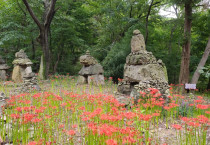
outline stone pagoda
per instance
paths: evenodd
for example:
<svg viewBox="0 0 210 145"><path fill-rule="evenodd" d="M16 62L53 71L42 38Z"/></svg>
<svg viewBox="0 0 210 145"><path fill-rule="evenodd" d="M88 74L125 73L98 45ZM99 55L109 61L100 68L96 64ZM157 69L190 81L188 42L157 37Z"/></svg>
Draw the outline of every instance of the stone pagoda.
<svg viewBox="0 0 210 145"><path fill-rule="evenodd" d="M145 92L146 92L148 88L155 88L159 90L163 97L164 96L168 95L168 88L169 90L167 71L165 65L162 61L163 60L157 60L152 53L153 52L148 52L146 49L144 38L142 34L141 34L139 30L135 30L134 29L133 34L131 41L131 52L126 58L126 63L124 67L124 76L122 81L118 83L118 88L116 93L115 96L119 102L127 104L131 103L130 102L129 98L133 97L136 103L140 96L140 91Z"/></svg>
<svg viewBox="0 0 210 145"><path fill-rule="evenodd" d="M88 84L92 83L96 85L103 85L104 83L104 77L103 73L104 73L103 67L99 64L95 58L91 56L89 51L87 51L86 54L81 56L80 58L80 62L83 66L81 70L79 72L78 84Z"/></svg>
<svg viewBox="0 0 210 145"><path fill-rule="evenodd" d="M26 72L27 74L32 72L32 67L31 69L32 64L33 64L24 51L24 50L21 49L20 51L15 54L15 60L11 63L13 63L14 67L12 75L12 80L16 83L24 82L23 81L23 77Z"/></svg>
<svg viewBox="0 0 210 145"><path fill-rule="evenodd" d="M39 91L41 90L39 86L38 87L38 82L36 78L35 73L32 72L32 64L33 64L24 51L24 50L21 49L20 51L15 54L15 60L13 61L14 67L12 76L12 80L16 83L20 83L19 87L16 90L16 92L29 92L33 90L37 90Z"/></svg>

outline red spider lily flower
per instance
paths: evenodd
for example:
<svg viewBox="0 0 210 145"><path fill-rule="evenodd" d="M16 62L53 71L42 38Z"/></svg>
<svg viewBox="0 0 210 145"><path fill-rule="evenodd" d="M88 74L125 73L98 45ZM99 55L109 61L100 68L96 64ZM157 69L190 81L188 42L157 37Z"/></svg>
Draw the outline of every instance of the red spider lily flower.
<svg viewBox="0 0 210 145"><path fill-rule="evenodd" d="M144 96L146 95L146 93L141 91L140 90L140 94Z"/></svg>
<svg viewBox="0 0 210 145"><path fill-rule="evenodd" d="M105 124L104 124L98 127L98 133L99 135L103 135L103 134L107 136L111 136L114 132L117 132L119 130L117 128L111 125Z"/></svg>
<svg viewBox="0 0 210 145"><path fill-rule="evenodd" d="M70 130L66 132L68 133L66 134L71 135L75 135L76 134L75 130Z"/></svg>
<svg viewBox="0 0 210 145"><path fill-rule="evenodd" d="M77 109L81 110L85 110L85 107L83 106Z"/></svg>
<svg viewBox="0 0 210 145"><path fill-rule="evenodd" d="M173 126L172 124L172 127L178 130L181 130L182 128L182 126L178 124L174 124Z"/></svg>
<svg viewBox="0 0 210 145"><path fill-rule="evenodd" d="M41 97L41 93L38 93L32 96L34 99L37 99Z"/></svg>
<svg viewBox="0 0 210 145"><path fill-rule="evenodd" d="M129 136L127 136L123 138L123 144L127 144L125 143L129 144L132 144L136 142L136 141L133 137Z"/></svg>
<svg viewBox="0 0 210 145"><path fill-rule="evenodd" d="M142 105L144 106L142 107L147 108L151 106L149 103L146 103Z"/></svg>
<svg viewBox="0 0 210 145"><path fill-rule="evenodd" d="M30 100L26 100L22 103L27 104L31 104L31 101Z"/></svg>
<svg viewBox="0 0 210 145"><path fill-rule="evenodd" d="M61 107L64 107L68 104L64 102L65 103L60 104Z"/></svg>
<svg viewBox="0 0 210 145"><path fill-rule="evenodd" d="M55 97L57 101L62 101L64 99L58 95L55 95L54 93L54 97Z"/></svg>
<svg viewBox="0 0 210 145"><path fill-rule="evenodd" d="M106 139L106 144L109 145L117 145L117 141L112 139L108 139L107 141Z"/></svg>
<svg viewBox="0 0 210 145"><path fill-rule="evenodd" d="M198 109L204 109L202 110L208 109L209 105L205 105L199 104L196 106Z"/></svg>
<svg viewBox="0 0 210 145"><path fill-rule="evenodd" d="M160 116L160 113L153 113L152 116Z"/></svg>
<svg viewBox="0 0 210 145"><path fill-rule="evenodd" d="M200 115L196 118L198 118L198 120L201 124L205 124L209 122L209 120L206 116L202 115Z"/></svg>
<svg viewBox="0 0 210 145"><path fill-rule="evenodd" d="M15 110L19 112L22 112L23 108L22 110L22 107L18 107L13 110Z"/></svg>
<svg viewBox="0 0 210 145"><path fill-rule="evenodd" d="M164 101L164 99L163 98L159 98L160 101Z"/></svg>
<svg viewBox="0 0 210 145"><path fill-rule="evenodd" d="M57 109L57 106L52 106L52 109Z"/></svg>
<svg viewBox="0 0 210 145"><path fill-rule="evenodd" d="M184 96L180 96L181 99L184 99L186 97Z"/></svg>
<svg viewBox="0 0 210 145"><path fill-rule="evenodd" d="M45 118L48 119L52 117L51 115L45 115Z"/></svg>
<svg viewBox="0 0 210 145"><path fill-rule="evenodd" d="M49 141L45 143L47 144L45 145L52 145L54 143Z"/></svg>
<svg viewBox="0 0 210 145"><path fill-rule="evenodd" d="M197 96L198 99L203 99L203 97L201 96Z"/></svg>
<svg viewBox="0 0 210 145"><path fill-rule="evenodd" d="M36 118L32 119L31 122L35 123L40 123L38 122L42 121L42 119Z"/></svg>
<svg viewBox="0 0 210 145"><path fill-rule="evenodd" d="M161 96L163 94L157 93L154 95L152 96L156 98Z"/></svg>
<svg viewBox="0 0 210 145"><path fill-rule="evenodd" d="M168 96L168 98L173 99L173 97L172 96Z"/></svg>
<svg viewBox="0 0 210 145"><path fill-rule="evenodd" d="M45 111L41 109L35 109L34 111L36 114L43 113Z"/></svg>
<svg viewBox="0 0 210 145"><path fill-rule="evenodd" d="M149 121L153 116L149 114L147 115L145 115L141 114L140 116L140 120Z"/></svg>
<svg viewBox="0 0 210 145"><path fill-rule="evenodd" d="M172 108L168 106L166 106L162 107L166 110L170 110Z"/></svg>
<svg viewBox="0 0 210 145"><path fill-rule="evenodd" d="M210 111L205 111L206 114L210 114Z"/></svg>
<svg viewBox="0 0 210 145"><path fill-rule="evenodd" d="M97 127L95 123L92 122L87 124L88 129L92 130L93 134L95 134L97 130Z"/></svg>
<svg viewBox="0 0 210 145"><path fill-rule="evenodd" d="M195 103L202 103L204 101L202 100L194 100Z"/></svg>
<svg viewBox="0 0 210 145"><path fill-rule="evenodd" d="M124 79L119 78L118 77L118 81L120 82Z"/></svg>
<svg viewBox="0 0 210 145"><path fill-rule="evenodd" d="M124 115L123 116L128 119L132 119L132 118L136 117L136 113L130 112L126 112L122 114Z"/></svg>
<svg viewBox="0 0 210 145"><path fill-rule="evenodd" d="M178 107L180 105L173 103L169 103L170 108Z"/></svg>
<svg viewBox="0 0 210 145"><path fill-rule="evenodd" d="M22 110L26 111L26 112L31 110L31 107L24 106L23 108L22 106Z"/></svg>
<svg viewBox="0 0 210 145"><path fill-rule="evenodd" d="M122 118L122 115L111 115L105 114L101 114L100 119L103 120L116 121L122 120L123 116Z"/></svg>
<svg viewBox="0 0 210 145"><path fill-rule="evenodd" d="M194 127L195 127L195 128L200 126L200 124L196 122L188 122L187 125Z"/></svg>
<svg viewBox="0 0 210 145"><path fill-rule="evenodd" d="M13 119L19 119L20 117L20 115L18 114L12 114L9 116Z"/></svg>
<svg viewBox="0 0 210 145"><path fill-rule="evenodd" d="M35 141L32 141L27 144L28 145L37 145L39 144Z"/></svg>
<svg viewBox="0 0 210 145"><path fill-rule="evenodd" d="M191 119L186 117L182 117L181 120L185 122L185 123L190 121Z"/></svg>
<svg viewBox="0 0 210 145"><path fill-rule="evenodd" d="M159 90L155 88L151 88L147 89L151 92L149 93L153 95L159 92Z"/></svg>
<svg viewBox="0 0 210 145"><path fill-rule="evenodd" d="M98 108L92 112L91 116L93 116L93 117L97 115L101 114L102 110L102 108Z"/></svg>
<svg viewBox="0 0 210 145"><path fill-rule="evenodd" d="M34 114L33 114L25 113L27 114L23 114L23 119L24 123L30 122L34 117Z"/></svg>
<svg viewBox="0 0 210 145"><path fill-rule="evenodd" d="M77 128L77 124L73 124L75 125L72 125L72 128Z"/></svg>
<svg viewBox="0 0 210 145"><path fill-rule="evenodd" d="M87 121L91 119L89 117L85 117L81 119L83 120L81 121Z"/></svg>
<svg viewBox="0 0 210 145"><path fill-rule="evenodd" d="M60 124L59 126L60 130L62 128L64 128L64 124Z"/></svg>
<svg viewBox="0 0 210 145"><path fill-rule="evenodd" d="M128 120L127 125L129 125L129 126L133 124L134 121L129 121Z"/></svg>

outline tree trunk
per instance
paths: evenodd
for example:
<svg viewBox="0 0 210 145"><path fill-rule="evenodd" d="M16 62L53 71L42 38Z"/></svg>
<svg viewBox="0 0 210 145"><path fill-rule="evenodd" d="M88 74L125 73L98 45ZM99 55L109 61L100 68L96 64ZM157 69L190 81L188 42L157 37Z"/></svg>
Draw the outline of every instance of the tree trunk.
<svg viewBox="0 0 210 145"><path fill-rule="evenodd" d="M60 52L59 54L58 52L57 59L57 60L54 66L53 73L54 75L56 73L59 61L60 61L60 56L62 52Z"/></svg>
<svg viewBox="0 0 210 145"><path fill-rule="evenodd" d="M190 53L191 37L191 30L192 14L192 0L189 0L185 2L185 16L184 33L184 43L182 51L181 66L180 68L179 83L182 84L188 83L189 79L189 71L190 57Z"/></svg>
<svg viewBox="0 0 210 145"><path fill-rule="evenodd" d="M32 54L32 59L35 59L35 55L36 57L35 52L36 52L35 47L34 41L33 38L31 44L32 42L32 50L33 54L32 52L33 56Z"/></svg>
<svg viewBox="0 0 210 145"><path fill-rule="evenodd" d="M43 56L42 54L41 58L39 71L38 76L39 79L43 80L44 78L44 74L43 76L44 72L43 74L44 69L44 65Z"/></svg>
<svg viewBox="0 0 210 145"><path fill-rule="evenodd" d="M148 32L149 34L148 29L149 17L153 4L154 0L152 0L150 5L149 8L146 18L146 28L145 32L146 30L145 40L145 44L147 44L148 38Z"/></svg>
<svg viewBox="0 0 210 145"><path fill-rule="evenodd" d="M172 50L172 44L173 38L173 34L177 26L177 24L176 24L172 27L170 35L169 45L168 54L171 54Z"/></svg>
<svg viewBox="0 0 210 145"><path fill-rule="evenodd" d="M45 9L43 13L43 23L41 23L34 13L30 6L29 5L27 0L22 0L26 7L29 13L33 19L34 21L37 25L40 31L40 34L38 38L37 37L37 41L41 44L43 53L43 70L42 74L39 75L45 79L49 78L48 77L50 66L50 50L49 46L48 37L49 32L51 23L53 18L56 11L55 9L55 5L57 0L50 0L52 1L46 0L44 2L44 7Z"/></svg>
<svg viewBox="0 0 210 145"><path fill-rule="evenodd" d="M207 87L207 91L209 91L210 89L210 77L209 80Z"/></svg>
<svg viewBox="0 0 210 145"><path fill-rule="evenodd" d="M198 80L200 76L200 74L199 70L201 70L204 66L208 58L210 51L210 35L208 41L208 42L203 55L200 61L200 63L199 63L197 68L196 71L195 71L191 81L192 84L197 84Z"/></svg>
<svg viewBox="0 0 210 145"><path fill-rule="evenodd" d="M44 53L43 54L44 66L44 70L42 75L45 76L42 78L47 79L48 77L48 76L50 68L50 52L48 38L48 31L49 30L45 29L43 34L42 35L43 39L42 37L42 42L41 46L42 44L42 49Z"/></svg>

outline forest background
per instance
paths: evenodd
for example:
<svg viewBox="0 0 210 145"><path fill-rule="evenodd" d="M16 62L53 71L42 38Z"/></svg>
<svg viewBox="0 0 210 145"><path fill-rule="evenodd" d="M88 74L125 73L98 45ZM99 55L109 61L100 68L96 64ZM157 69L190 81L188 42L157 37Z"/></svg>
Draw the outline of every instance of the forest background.
<svg viewBox="0 0 210 145"><path fill-rule="evenodd" d="M194 73L198 67L199 62L205 53L209 54L210 47L208 42L210 33L210 10L208 1L194 0L57 0L1 0L0 3L0 54L6 61L10 67L10 74L12 71L12 62L17 51L23 48L34 64L33 67L34 72L39 72L41 56L45 53L42 44L39 39L42 39L39 26L33 18L27 6L28 5L31 9L39 22L45 24L51 11L53 13L49 19L49 30L47 30L49 49L49 72L46 74L63 74L76 75L81 68L78 60L80 56L86 52L86 50L90 50L91 54L103 65L106 77L112 77L116 83L119 78L123 78L123 70L126 58L130 51L130 40L134 29L139 29L145 38L146 44L146 49L154 54L157 59L162 59L166 65L169 79L169 83L176 84L183 82L180 78L182 72L180 70L185 44L189 44L190 48L189 57L189 73L185 73L189 77L183 83L191 82ZM210 89L210 61L208 58L204 66L199 71L201 75L198 82L196 82L199 89ZM173 17L163 16L160 11L164 10L173 13ZM190 27L190 33L186 33L186 20L188 20ZM191 9L191 15L186 16L186 8Z"/></svg>

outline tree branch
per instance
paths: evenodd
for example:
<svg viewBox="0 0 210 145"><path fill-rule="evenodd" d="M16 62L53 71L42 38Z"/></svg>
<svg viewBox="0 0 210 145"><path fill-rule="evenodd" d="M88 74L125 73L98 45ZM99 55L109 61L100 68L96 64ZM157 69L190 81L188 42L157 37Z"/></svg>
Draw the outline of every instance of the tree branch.
<svg viewBox="0 0 210 145"><path fill-rule="evenodd" d="M20 5L19 1L17 0L17 4L20 9L24 14L24 16L26 16L26 12L24 11Z"/></svg>
<svg viewBox="0 0 210 145"><path fill-rule="evenodd" d="M157 4L161 3L161 1L157 2L156 2L151 5L153 6Z"/></svg>
<svg viewBox="0 0 210 145"><path fill-rule="evenodd" d="M33 11L30 7L27 1L28 0L22 0L30 14L33 19L41 31L42 27L42 26L40 22L36 16L35 15Z"/></svg>
<svg viewBox="0 0 210 145"><path fill-rule="evenodd" d="M154 0L152 0L150 5L149 6L148 12L146 16L146 27L145 25L146 29L145 40L145 44L147 44L148 36L148 21L150 14L153 4Z"/></svg>
<svg viewBox="0 0 210 145"><path fill-rule="evenodd" d="M44 27L49 27L51 23L52 19L53 15L54 17L55 11L55 5L57 0L51 0L51 3L50 8L47 14L44 25L46 26Z"/></svg>

